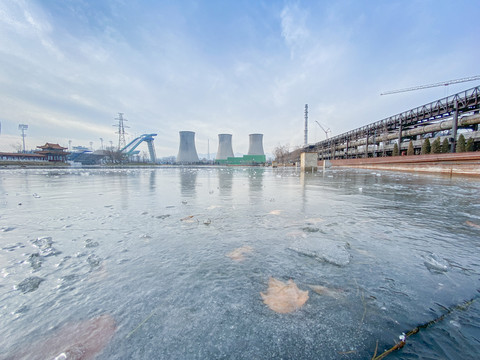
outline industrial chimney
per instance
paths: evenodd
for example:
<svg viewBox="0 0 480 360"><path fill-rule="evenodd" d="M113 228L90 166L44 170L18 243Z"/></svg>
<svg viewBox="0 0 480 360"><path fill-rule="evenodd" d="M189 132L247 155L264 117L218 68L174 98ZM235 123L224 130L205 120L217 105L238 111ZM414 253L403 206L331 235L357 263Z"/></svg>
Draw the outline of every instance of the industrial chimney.
<svg viewBox="0 0 480 360"><path fill-rule="evenodd" d="M232 145L232 135L230 134L220 134L218 135L219 139L219 142L217 154L216 156L216 160L225 160L229 157L234 157L234 155Z"/></svg>
<svg viewBox="0 0 480 360"><path fill-rule="evenodd" d="M199 161L199 160L195 146L195 132L189 131L180 131L180 142L179 151L176 160L177 163L194 163Z"/></svg>
<svg viewBox="0 0 480 360"><path fill-rule="evenodd" d="M264 154L263 145L263 134L250 134L249 137L249 144L248 155L266 155Z"/></svg>

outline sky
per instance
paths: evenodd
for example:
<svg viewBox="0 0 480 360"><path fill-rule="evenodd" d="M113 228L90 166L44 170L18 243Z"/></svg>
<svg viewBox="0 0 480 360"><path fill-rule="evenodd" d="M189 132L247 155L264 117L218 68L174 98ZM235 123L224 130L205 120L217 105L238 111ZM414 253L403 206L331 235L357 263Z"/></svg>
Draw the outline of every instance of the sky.
<svg viewBox="0 0 480 360"><path fill-rule="evenodd" d="M146 133L156 133L155 146L158 158L178 155L179 131L195 131L197 153L216 155L219 133L231 133L234 153L247 154L250 133L264 133L264 149L267 154L279 145L301 146L304 140L304 107L309 106L309 144L326 139L318 122L334 136L443 97L480 85L479 81L383 96L381 92L479 75L480 48L478 44L480 0L373 0L369 1L347 0L322 1L304 0L137 0L2 0L0 4L0 151L13 152L20 148L22 140L18 125L27 123L26 150L48 142L74 146L99 147L119 144L115 124L120 112L127 120L127 141ZM146 144L139 149L146 152Z"/></svg>

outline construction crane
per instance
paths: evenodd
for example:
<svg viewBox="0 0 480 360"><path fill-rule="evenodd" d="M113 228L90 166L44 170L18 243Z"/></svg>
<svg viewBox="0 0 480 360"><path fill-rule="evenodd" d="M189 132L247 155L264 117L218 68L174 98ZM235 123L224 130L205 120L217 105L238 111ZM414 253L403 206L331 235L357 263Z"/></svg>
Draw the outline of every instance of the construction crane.
<svg viewBox="0 0 480 360"><path fill-rule="evenodd" d="M328 138L328 132L331 132L329 128L327 129L324 128L319 122L315 120L315 121L325 133L326 137L327 140Z"/></svg>
<svg viewBox="0 0 480 360"><path fill-rule="evenodd" d="M461 83L466 82L478 80L480 80L480 75L476 75L478 76L475 76L464 78L446 81L433 84L423 85L418 86L409 88L402 89L389 91L379 94L381 95L386 95L404 92L412 91L429 88L443 86L447 86L453 84Z"/></svg>

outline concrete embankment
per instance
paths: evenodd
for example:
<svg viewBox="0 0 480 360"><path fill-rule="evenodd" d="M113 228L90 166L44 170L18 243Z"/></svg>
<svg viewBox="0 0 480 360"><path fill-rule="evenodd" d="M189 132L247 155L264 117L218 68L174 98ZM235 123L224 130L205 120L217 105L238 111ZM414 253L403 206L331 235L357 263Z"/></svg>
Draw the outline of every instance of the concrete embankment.
<svg viewBox="0 0 480 360"><path fill-rule="evenodd" d="M465 153L431 154L427 155L404 156L388 157L366 158L332 160L328 162L335 167L346 167L370 169L402 171L449 174L452 175L465 175L480 176L480 152L469 152ZM319 167L323 167L323 161L319 161Z"/></svg>

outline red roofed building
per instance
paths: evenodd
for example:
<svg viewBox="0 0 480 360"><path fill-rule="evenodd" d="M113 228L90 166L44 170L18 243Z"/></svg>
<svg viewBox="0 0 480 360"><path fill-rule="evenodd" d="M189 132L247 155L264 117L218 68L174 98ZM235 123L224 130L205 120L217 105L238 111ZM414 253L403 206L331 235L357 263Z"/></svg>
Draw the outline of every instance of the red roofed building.
<svg viewBox="0 0 480 360"><path fill-rule="evenodd" d="M46 160L50 162L66 162L67 155L71 153L63 151L67 149L68 148L64 147L63 147L58 144L54 144L50 143L47 142L45 145L36 147L42 149L40 150L34 151L37 153L45 156Z"/></svg>

